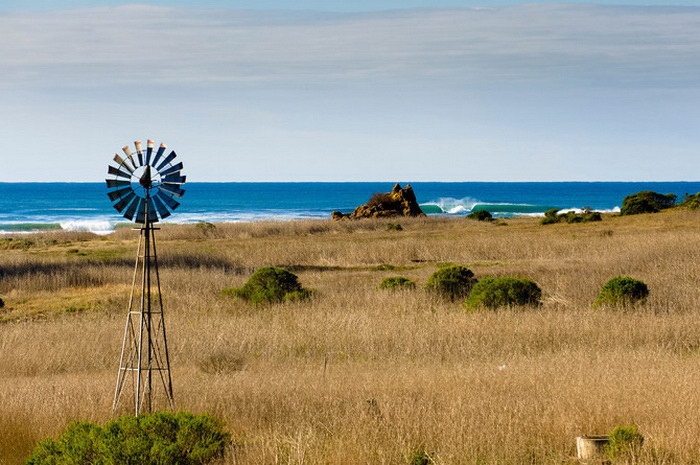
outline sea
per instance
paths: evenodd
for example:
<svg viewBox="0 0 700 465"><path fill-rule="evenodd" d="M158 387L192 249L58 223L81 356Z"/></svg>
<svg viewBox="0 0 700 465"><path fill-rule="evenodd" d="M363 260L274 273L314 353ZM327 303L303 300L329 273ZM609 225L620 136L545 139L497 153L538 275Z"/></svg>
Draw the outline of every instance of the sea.
<svg viewBox="0 0 700 465"><path fill-rule="evenodd" d="M687 193L700 193L700 182L417 182L411 183L422 208L427 215L463 216L474 210L487 210L496 216L507 217L527 215L540 216L548 209L577 210L587 207L603 212L618 212L624 196L644 190L677 194L680 200ZM181 201L181 206L164 222L185 223L208 222L234 222L268 220L290 220L314 218L329 218L331 211L351 212L355 207L367 201L373 193L390 191L394 182L352 182L330 183L319 182L245 183L191 183L184 185L186 192ZM0 233L29 233L51 230L90 231L99 234L108 234L127 221L111 207L104 183L0 183Z"/></svg>

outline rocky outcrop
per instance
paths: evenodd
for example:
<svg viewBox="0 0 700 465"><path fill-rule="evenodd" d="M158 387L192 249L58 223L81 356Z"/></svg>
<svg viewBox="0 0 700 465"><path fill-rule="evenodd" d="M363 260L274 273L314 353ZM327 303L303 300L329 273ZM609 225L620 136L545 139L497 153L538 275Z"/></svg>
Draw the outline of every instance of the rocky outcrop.
<svg viewBox="0 0 700 465"><path fill-rule="evenodd" d="M351 214L344 214L338 211L333 211L331 214L332 219L337 221L347 219L376 218L407 216L425 216L416 199L415 194L411 186L407 184L404 189L397 183L389 193L377 193L373 195L367 203L358 207Z"/></svg>

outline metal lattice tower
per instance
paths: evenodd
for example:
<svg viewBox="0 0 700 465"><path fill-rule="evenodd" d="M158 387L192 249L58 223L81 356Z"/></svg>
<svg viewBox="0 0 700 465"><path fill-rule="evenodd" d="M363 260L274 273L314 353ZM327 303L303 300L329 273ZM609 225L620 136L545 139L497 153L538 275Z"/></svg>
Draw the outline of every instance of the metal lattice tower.
<svg viewBox="0 0 700 465"><path fill-rule="evenodd" d="M181 175L182 163L173 164L177 154L173 151L164 158L166 146L162 144L154 156L153 151L153 140L148 140L146 153L142 152L141 142L135 142L136 154L132 153L127 145L123 148L126 158L115 155L114 160L119 166L109 166L108 173L114 177L107 180L108 195L114 206L126 218L142 225L139 229L140 234L125 327L112 410L118 409L125 390L130 389L132 396L131 401L136 415L152 412L155 406L157 392L162 389L169 407L174 408L173 387L157 255L154 223L170 215L180 204L174 197L182 197L185 177Z"/></svg>

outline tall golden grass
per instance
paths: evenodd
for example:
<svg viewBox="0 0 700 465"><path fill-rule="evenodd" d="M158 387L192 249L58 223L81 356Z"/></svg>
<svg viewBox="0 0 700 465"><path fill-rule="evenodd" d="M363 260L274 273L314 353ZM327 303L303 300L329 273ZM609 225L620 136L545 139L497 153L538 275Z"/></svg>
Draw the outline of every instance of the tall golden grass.
<svg viewBox="0 0 700 465"><path fill-rule="evenodd" d="M636 423L647 438L639 464L700 463L700 332L699 303L700 213L676 211L635 217L609 217L597 224L539 226L534 219L508 220L505 226L455 219L401 219L404 231L386 231L386 221L335 223L324 221L277 222L217 225L213 231L194 226L165 226L158 234L177 408L198 412L207 411L224 419L235 438L225 461L232 464L406 464L414 450L428 451L437 464L536 464L572 462L576 435L604 433L621 424ZM136 243L134 231L121 230L106 238L67 234L35 236L30 246L0 250L0 295L7 304L0 318L0 464L20 464L39 440L56 435L72 420L105 421L112 417L111 402ZM525 276L538 282L546 295L542 308L471 312L420 290L393 293L376 289L382 278L401 274L422 284L442 261L468 265L479 277L498 275ZM253 269L266 265L284 266L298 274L304 286L319 290L312 301L257 307L219 295L223 288L241 285ZM652 293L645 306L624 311L594 309L590 306L603 282L621 273L646 281ZM381 264L394 265L397 270L375 270Z"/></svg>

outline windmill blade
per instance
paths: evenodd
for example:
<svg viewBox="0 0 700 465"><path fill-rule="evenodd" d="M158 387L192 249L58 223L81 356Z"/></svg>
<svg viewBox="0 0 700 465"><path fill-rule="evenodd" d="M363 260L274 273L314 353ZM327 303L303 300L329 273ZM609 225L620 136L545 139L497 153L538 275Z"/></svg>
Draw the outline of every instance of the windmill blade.
<svg viewBox="0 0 700 465"><path fill-rule="evenodd" d="M152 166L156 166L159 160L162 156L164 152L167 147L165 144L161 143L161 144L158 150L154 159L153 160Z"/></svg>
<svg viewBox="0 0 700 465"><path fill-rule="evenodd" d="M182 197L183 194L184 196L185 191L181 189L178 185L174 184L167 183L163 183L162 185L161 183L161 188L178 197Z"/></svg>
<svg viewBox="0 0 700 465"><path fill-rule="evenodd" d="M128 145L122 148L122 150L131 162L135 170L139 166L134 159L133 154L130 149Z"/></svg>
<svg viewBox="0 0 700 465"><path fill-rule="evenodd" d="M145 199L140 199L140 201L137 209L136 210L136 215L135 222L138 223L145 223L147 203L146 203Z"/></svg>
<svg viewBox="0 0 700 465"><path fill-rule="evenodd" d="M129 172L133 174L133 170L126 162L126 161L117 154L115 154L114 159L114 161L118 163L119 166L124 168L128 170Z"/></svg>
<svg viewBox="0 0 700 465"><path fill-rule="evenodd" d="M182 176L179 174L171 174L173 175L166 176L161 179L161 181L165 183L176 184L184 184L186 181L186 176Z"/></svg>
<svg viewBox="0 0 700 465"><path fill-rule="evenodd" d="M167 176L167 175L175 173L183 169L183 165L182 163L178 163L178 164L172 166L159 174L161 174L161 176Z"/></svg>
<svg viewBox="0 0 700 465"><path fill-rule="evenodd" d="M141 198L137 196L134 197L136 197L132 203L129 206L124 214L125 218L130 219L128 220L133 220L134 216L135 213L139 206L142 202Z"/></svg>
<svg viewBox="0 0 700 465"><path fill-rule="evenodd" d="M141 141L135 141L134 143L140 166L143 166L143 157L142 146Z"/></svg>
<svg viewBox="0 0 700 465"><path fill-rule="evenodd" d="M153 201L157 210L159 215L160 215L161 219L164 219L171 215L170 211L168 209L163 203L158 196L154 197L153 196Z"/></svg>
<svg viewBox="0 0 700 465"><path fill-rule="evenodd" d="M107 179L106 182L108 188L121 187L125 186L130 185L130 181L114 180Z"/></svg>
<svg viewBox="0 0 700 465"><path fill-rule="evenodd" d="M153 202L152 198L149 197L147 200L148 209L147 214L148 212L148 220L151 222L157 222L159 221L156 209Z"/></svg>
<svg viewBox="0 0 700 465"><path fill-rule="evenodd" d="M148 141L147 139L147 145L146 162L147 166L150 162L154 146L154 141L149 139Z"/></svg>
<svg viewBox="0 0 700 465"><path fill-rule="evenodd" d="M114 208L119 212L121 213L127 206L136 195L132 190L129 194L124 197L118 202L114 204Z"/></svg>
<svg viewBox="0 0 700 465"><path fill-rule="evenodd" d="M131 179L131 174L120 170L119 169L112 166L108 166L108 174L117 176L118 177L126 178L127 179Z"/></svg>
<svg viewBox="0 0 700 465"><path fill-rule="evenodd" d="M122 197L130 192L133 192L133 190L130 186L125 188L116 190L117 191L108 192L108 196L110 200L114 201Z"/></svg>
<svg viewBox="0 0 700 465"><path fill-rule="evenodd" d="M157 198L161 199L171 210L175 210L180 204L180 203L176 201L173 197L166 194L162 191L160 189L157 195Z"/></svg>
<svg viewBox="0 0 700 465"><path fill-rule="evenodd" d="M170 163L175 157L176 159L176 153L172 150L170 153L162 162L157 168L158 172L159 171L164 167Z"/></svg>

